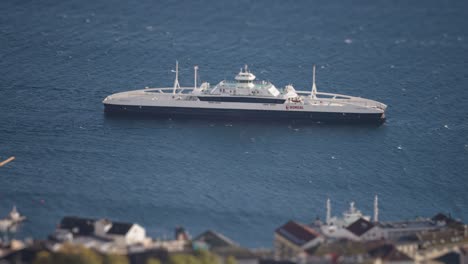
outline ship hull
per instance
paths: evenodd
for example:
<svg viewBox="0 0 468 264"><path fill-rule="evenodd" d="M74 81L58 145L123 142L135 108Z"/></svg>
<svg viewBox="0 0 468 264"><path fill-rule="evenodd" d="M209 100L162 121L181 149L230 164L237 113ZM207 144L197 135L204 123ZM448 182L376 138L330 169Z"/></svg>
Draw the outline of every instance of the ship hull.
<svg viewBox="0 0 468 264"><path fill-rule="evenodd" d="M385 118L383 113L352 113L330 112L289 111L266 110L215 108L176 107L156 106L139 106L127 105L105 104L105 113L109 115L141 115L161 117L180 118L209 118L239 120L286 120L331 122L354 123L371 123L380 124L384 122Z"/></svg>

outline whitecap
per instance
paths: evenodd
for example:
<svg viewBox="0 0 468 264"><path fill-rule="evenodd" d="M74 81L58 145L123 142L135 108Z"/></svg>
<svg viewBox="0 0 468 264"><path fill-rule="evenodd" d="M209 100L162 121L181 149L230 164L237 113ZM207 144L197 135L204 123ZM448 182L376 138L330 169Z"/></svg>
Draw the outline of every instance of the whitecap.
<svg viewBox="0 0 468 264"><path fill-rule="evenodd" d="M401 145L400 144L397 148L398 150L402 150L403 149Z"/></svg>
<svg viewBox="0 0 468 264"><path fill-rule="evenodd" d="M444 128L449 129L449 127L446 123L446 125L444 125Z"/></svg>
<svg viewBox="0 0 468 264"><path fill-rule="evenodd" d="M349 44L353 43L353 40L349 38L347 38L343 41L347 44Z"/></svg>

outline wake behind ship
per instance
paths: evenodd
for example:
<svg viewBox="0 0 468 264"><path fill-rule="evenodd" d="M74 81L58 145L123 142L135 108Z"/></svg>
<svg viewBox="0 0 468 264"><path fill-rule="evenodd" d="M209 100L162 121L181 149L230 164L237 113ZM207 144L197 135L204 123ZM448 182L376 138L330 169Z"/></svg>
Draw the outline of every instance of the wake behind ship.
<svg viewBox="0 0 468 264"><path fill-rule="evenodd" d="M197 87L197 66L194 67L195 73L194 87L180 87L178 80L178 63L176 63L176 77L173 87L163 88L147 88L140 90L130 91L113 94L105 98L103 102L106 114L127 114L150 115L174 118L214 118L252 120L270 120L330 122L375 123L384 123L386 105L377 101L345 95L330 93L317 92L315 81L315 65L313 71L313 85L311 91L297 91L292 85L288 85L281 89L276 88L272 83L265 81L256 81L256 76L250 72L246 65L235 77L235 81L228 81L224 80L213 86L206 82Z"/></svg>

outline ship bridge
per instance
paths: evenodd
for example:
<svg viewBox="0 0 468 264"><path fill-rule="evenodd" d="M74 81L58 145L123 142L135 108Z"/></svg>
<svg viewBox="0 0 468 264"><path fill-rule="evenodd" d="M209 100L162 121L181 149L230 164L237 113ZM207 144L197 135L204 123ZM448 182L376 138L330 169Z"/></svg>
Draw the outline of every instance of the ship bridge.
<svg viewBox="0 0 468 264"><path fill-rule="evenodd" d="M241 68L239 73L235 77L235 81L230 81L224 80L219 83L212 89L211 94L222 95L232 95L251 96L272 97L276 97L281 94L276 87L272 83L265 81L256 81L256 76L250 72L247 65L243 69Z"/></svg>
<svg viewBox="0 0 468 264"><path fill-rule="evenodd" d="M239 73L236 75L235 80L237 81L238 87L244 87L253 88L254 86L253 81L255 80L256 76L249 71L247 65L245 65L244 70L243 72L242 68L241 68Z"/></svg>

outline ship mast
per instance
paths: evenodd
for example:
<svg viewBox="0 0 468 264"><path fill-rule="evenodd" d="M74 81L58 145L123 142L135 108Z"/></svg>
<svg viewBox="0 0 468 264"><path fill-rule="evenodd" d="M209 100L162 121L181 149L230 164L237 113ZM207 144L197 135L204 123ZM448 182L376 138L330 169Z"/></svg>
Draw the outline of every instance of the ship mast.
<svg viewBox="0 0 468 264"><path fill-rule="evenodd" d="M313 65L313 82L311 94L311 98L312 98L316 99L316 95L317 91L315 80L315 75L316 65Z"/></svg>
<svg viewBox="0 0 468 264"><path fill-rule="evenodd" d="M194 89L198 88L197 87L197 73L198 67L196 64L194 67Z"/></svg>
<svg viewBox="0 0 468 264"><path fill-rule="evenodd" d="M327 198L326 203L326 224L329 225L330 225L331 215L331 205L330 200L331 199Z"/></svg>
<svg viewBox="0 0 468 264"><path fill-rule="evenodd" d="M378 222L379 221L378 218L379 213L378 202L378 197L379 196L375 195L374 202L374 222Z"/></svg>
<svg viewBox="0 0 468 264"><path fill-rule="evenodd" d="M178 62L176 59L176 75L174 83L173 92L174 95L176 93L176 89L178 89L178 88L180 89L179 81L178 80Z"/></svg>

